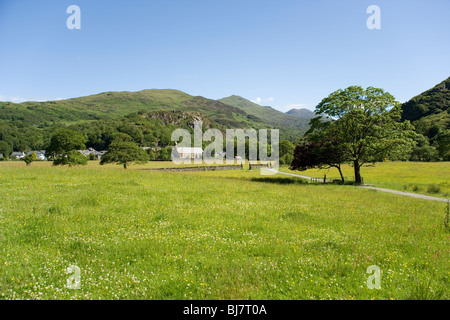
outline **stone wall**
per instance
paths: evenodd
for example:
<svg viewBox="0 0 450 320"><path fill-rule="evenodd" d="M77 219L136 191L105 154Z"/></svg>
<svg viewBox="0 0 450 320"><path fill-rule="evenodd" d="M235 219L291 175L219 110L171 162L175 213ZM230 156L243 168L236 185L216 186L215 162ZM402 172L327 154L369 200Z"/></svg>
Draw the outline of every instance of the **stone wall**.
<svg viewBox="0 0 450 320"><path fill-rule="evenodd" d="M204 171L208 171L229 170L240 170L242 169L241 165L228 165L224 166L211 166L191 167L184 167L166 168L152 169L152 171L160 171L179 172L183 172Z"/></svg>

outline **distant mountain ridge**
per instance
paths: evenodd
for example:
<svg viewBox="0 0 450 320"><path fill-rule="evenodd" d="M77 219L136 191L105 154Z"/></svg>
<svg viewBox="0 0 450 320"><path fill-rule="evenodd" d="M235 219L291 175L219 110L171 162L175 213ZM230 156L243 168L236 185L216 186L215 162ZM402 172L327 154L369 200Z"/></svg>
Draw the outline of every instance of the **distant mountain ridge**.
<svg viewBox="0 0 450 320"><path fill-rule="evenodd" d="M284 129L289 139L294 141L304 134L308 130L310 118L305 118L287 114L267 106L261 106L237 95L234 95L217 100L229 105L234 106L250 115L258 118L279 129Z"/></svg>
<svg viewBox="0 0 450 320"><path fill-rule="evenodd" d="M294 108L286 112L288 114L299 117L299 118L310 119L314 118L316 116L314 112L310 110L305 108L301 108L297 109L298 108Z"/></svg>
<svg viewBox="0 0 450 320"><path fill-rule="evenodd" d="M48 142L52 134L60 127L68 127L77 128L87 135L92 146L103 146L107 141L104 137L107 131L113 130L131 133L137 143L145 143L167 138L167 132L162 136L149 127L153 126L165 131L160 124L171 117L171 111L177 116L184 112L191 112L200 114L208 123L208 127L217 128L221 130L237 128L248 129L280 129L280 140L287 139L293 141L299 139L308 128L307 122L267 107L257 106L257 110L229 104L224 101L208 99L200 96L193 96L178 90L164 89L151 89L135 92L106 92L88 96L62 100L42 102L26 102L18 104L10 102L0 102L0 140L5 150L23 151L43 149ZM155 139L150 138L146 131L151 131ZM145 126L140 128L139 122L145 121ZM154 117L158 118L158 122L148 120ZM251 103L251 102L242 98L242 102ZM140 133L133 132L137 128ZM168 141L164 141L163 145L167 145ZM98 143L94 140L103 141Z"/></svg>
<svg viewBox="0 0 450 320"><path fill-rule="evenodd" d="M171 110L176 111L198 111L213 119L219 124L232 127L256 127L268 125L259 119L247 119L247 114L238 108L224 104L221 102L197 96L192 96L177 90L166 90L152 89L135 92L107 92L89 96L56 101L40 102L26 102L19 104L5 102L0 104L0 120L20 121L40 127L61 123L68 124L91 120L101 120L117 118L134 112L143 111Z"/></svg>

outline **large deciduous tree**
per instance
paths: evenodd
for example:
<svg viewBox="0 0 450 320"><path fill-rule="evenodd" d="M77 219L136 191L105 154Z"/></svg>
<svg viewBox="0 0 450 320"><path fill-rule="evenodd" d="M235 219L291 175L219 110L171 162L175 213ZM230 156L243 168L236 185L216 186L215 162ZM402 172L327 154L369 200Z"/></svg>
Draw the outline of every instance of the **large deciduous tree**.
<svg viewBox="0 0 450 320"><path fill-rule="evenodd" d="M133 162L140 163L146 163L149 159L148 154L134 142L132 138L128 135L123 133L119 133L111 143L108 148L108 152L102 156L100 164L103 165L107 163L116 163L122 165L126 170L128 165Z"/></svg>
<svg viewBox="0 0 450 320"><path fill-rule="evenodd" d="M320 130L324 136L333 137L338 142L343 154L343 161L349 161L354 166L355 184L362 184L360 169L365 165L372 165L376 162L392 157L397 159L408 156L414 143L413 139L416 135L409 121L401 122L401 109L398 103L392 95L382 89L370 87L364 89L359 86L351 86L344 90L337 90L324 99L316 106L315 113L321 116L311 120L311 131ZM320 117L326 117L328 121L322 121Z"/></svg>
<svg viewBox="0 0 450 320"><path fill-rule="evenodd" d="M76 131L68 129L61 129L53 135L50 142L50 146L46 149L46 154L50 156L53 160L53 165L87 165L88 160L85 156L77 151L85 148L86 137L82 134Z"/></svg>

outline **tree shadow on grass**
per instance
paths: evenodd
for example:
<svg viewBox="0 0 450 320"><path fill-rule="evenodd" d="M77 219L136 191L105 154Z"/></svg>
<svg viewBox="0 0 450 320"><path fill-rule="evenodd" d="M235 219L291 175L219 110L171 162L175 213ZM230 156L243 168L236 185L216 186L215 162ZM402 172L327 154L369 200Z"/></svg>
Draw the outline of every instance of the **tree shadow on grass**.
<svg viewBox="0 0 450 320"><path fill-rule="evenodd" d="M307 182L301 179L284 178L278 177L259 177L257 178L253 178L249 180L256 182L268 183L286 185L294 185L298 184L299 185L303 185L308 184Z"/></svg>

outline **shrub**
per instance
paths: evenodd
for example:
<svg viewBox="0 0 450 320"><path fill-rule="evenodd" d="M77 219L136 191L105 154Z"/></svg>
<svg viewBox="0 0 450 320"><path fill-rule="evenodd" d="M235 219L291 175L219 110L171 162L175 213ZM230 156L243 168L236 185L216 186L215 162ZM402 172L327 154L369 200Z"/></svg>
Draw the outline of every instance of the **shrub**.
<svg viewBox="0 0 450 320"><path fill-rule="evenodd" d="M432 184L428 186L427 191L429 193L438 193L440 192L440 188L439 186L435 184Z"/></svg>
<svg viewBox="0 0 450 320"><path fill-rule="evenodd" d="M82 154L77 151L69 151L65 156L61 156L54 159L53 164L56 165L67 165L71 166L78 165L86 165L88 162L88 158Z"/></svg>

